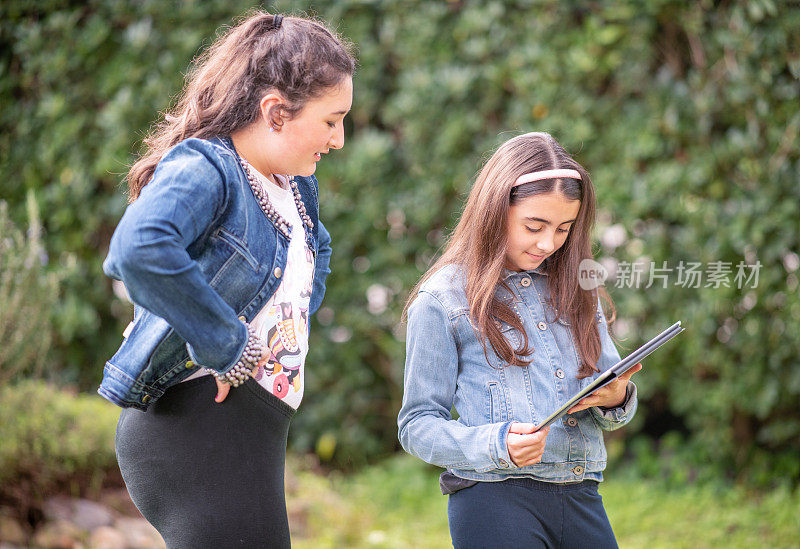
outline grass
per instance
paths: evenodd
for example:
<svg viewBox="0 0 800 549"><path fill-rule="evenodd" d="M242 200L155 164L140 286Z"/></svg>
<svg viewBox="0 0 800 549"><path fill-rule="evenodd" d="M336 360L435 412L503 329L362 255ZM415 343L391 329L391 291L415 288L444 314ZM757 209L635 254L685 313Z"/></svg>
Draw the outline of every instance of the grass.
<svg viewBox="0 0 800 549"><path fill-rule="evenodd" d="M800 548L800 521L797 514L800 509L800 490L779 489L769 492L756 492L733 486L687 485L672 488L655 481L638 481L630 478L616 480L612 478L600 487L606 509L622 548L690 548L695 549L723 547L728 548L751 548L755 547L788 548Z"/></svg>
<svg viewBox="0 0 800 549"><path fill-rule="evenodd" d="M446 513L447 500L438 490L438 471L410 457L403 456L391 459L349 477L337 474L324 477L305 471L297 475L294 494L287 484L288 500L293 537L293 547L300 549L345 547L356 548L423 548L450 547L450 541ZM301 538L296 535L293 494L309 502L301 519L305 521Z"/></svg>
<svg viewBox="0 0 800 549"><path fill-rule="evenodd" d="M296 457L291 457L286 469L293 472L287 479L288 500L293 536L293 547L300 549L342 547L387 549L451 547L446 514L447 498L438 491L438 470L408 456L398 456L351 476L313 473L313 464ZM610 479L601 484L601 494L621 548L748 548L756 547L789 548L800 547L800 520L796 517L800 506L800 490L781 489L768 492L757 492L726 484L669 486L664 482L609 475Z"/></svg>

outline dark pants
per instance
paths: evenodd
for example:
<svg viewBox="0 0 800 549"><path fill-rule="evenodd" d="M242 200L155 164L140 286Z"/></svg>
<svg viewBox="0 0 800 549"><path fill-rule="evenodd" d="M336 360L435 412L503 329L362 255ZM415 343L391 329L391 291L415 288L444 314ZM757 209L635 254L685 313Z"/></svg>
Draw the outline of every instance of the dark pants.
<svg viewBox="0 0 800 549"><path fill-rule="evenodd" d="M459 491L449 496L448 513L452 541L455 549L548 548L616 548L617 544L597 488L598 482L592 481L570 484L560 484L541 482L530 479L511 479L501 482L480 482L473 486Z"/></svg>
<svg viewBox="0 0 800 549"><path fill-rule="evenodd" d="M284 491L285 450L289 424L294 410L251 379L238 388L232 388L226 400L221 404L215 403L216 385L211 376L204 376L172 387L145 412L129 408L122 411L116 431L116 453L122 475L132 499L143 515L161 534L169 549L291 547Z"/></svg>

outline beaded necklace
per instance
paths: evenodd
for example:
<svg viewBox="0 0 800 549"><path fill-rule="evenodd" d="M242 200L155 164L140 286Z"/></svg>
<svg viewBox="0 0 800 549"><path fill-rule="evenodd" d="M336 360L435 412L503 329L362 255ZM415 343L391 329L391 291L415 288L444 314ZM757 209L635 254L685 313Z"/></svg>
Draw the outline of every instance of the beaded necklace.
<svg viewBox="0 0 800 549"><path fill-rule="evenodd" d="M287 221L279 214L270 201L268 195L264 190L261 184L252 172L250 164L237 153L237 158L244 171L253 192L262 211L265 215L282 234L289 240L290 236L291 224ZM298 188L293 176L289 176L288 180L294 197L294 201L299 214L307 233L313 229L313 223L308 215Z"/></svg>

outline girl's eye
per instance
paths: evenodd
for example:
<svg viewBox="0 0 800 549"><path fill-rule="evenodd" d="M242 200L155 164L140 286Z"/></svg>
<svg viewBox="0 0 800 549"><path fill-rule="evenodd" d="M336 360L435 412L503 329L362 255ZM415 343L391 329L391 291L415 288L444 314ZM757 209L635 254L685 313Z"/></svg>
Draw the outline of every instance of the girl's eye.
<svg viewBox="0 0 800 549"><path fill-rule="evenodd" d="M537 228L533 228L526 226L526 228L529 232L536 233L540 232L542 229L541 227Z"/></svg>
<svg viewBox="0 0 800 549"><path fill-rule="evenodd" d="M334 122L327 122L327 124L330 128L334 128L336 127L336 123Z"/></svg>
<svg viewBox="0 0 800 549"><path fill-rule="evenodd" d="M567 229L561 228L559 228L558 227L557 232L562 233L568 233L569 231L568 227Z"/></svg>

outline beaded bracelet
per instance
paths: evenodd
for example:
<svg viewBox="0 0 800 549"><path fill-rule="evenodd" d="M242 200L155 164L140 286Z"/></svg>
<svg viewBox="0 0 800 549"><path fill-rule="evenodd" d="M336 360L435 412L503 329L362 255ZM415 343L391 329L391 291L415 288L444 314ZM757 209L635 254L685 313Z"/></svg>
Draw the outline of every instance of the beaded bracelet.
<svg viewBox="0 0 800 549"><path fill-rule="evenodd" d="M243 352L236 364L229 371L222 373L216 371L212 371L213 375L221 382L229 384L233 387L237 387L246 381L251 376L258 365L262 357L264 346L262 339L257 335L255 331L249 324L245 322L248 332L248 339Z"/></svg>

